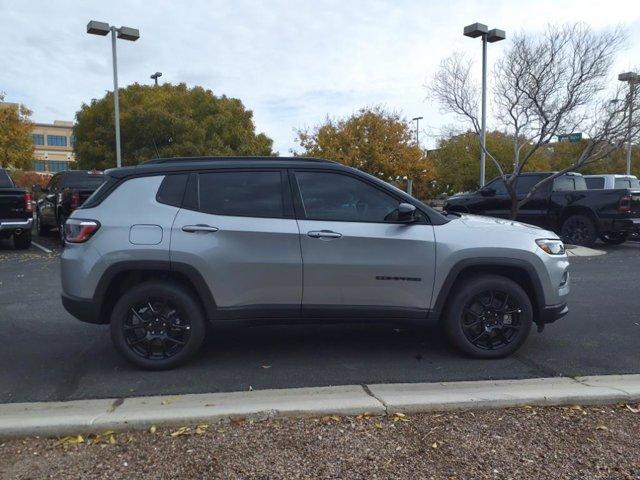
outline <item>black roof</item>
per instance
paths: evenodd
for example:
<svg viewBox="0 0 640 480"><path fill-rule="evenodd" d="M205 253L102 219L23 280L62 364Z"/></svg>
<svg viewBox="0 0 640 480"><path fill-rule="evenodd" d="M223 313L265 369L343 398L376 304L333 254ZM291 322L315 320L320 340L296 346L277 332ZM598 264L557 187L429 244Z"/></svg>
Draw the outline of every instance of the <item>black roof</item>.
<svg viewBox="0 0 640 480"><path fill-rule="evenodd" d="M184 171L203 170L214 168L228 168L247 167L251 168L268 166L279 168L302 167L319 164L344 168L348 168L336 162L317 158L302 157L231 156L227 157L181 157L153 159L136 166L116 168L107 171L108 175L118 178L132 176Z"/></svg>

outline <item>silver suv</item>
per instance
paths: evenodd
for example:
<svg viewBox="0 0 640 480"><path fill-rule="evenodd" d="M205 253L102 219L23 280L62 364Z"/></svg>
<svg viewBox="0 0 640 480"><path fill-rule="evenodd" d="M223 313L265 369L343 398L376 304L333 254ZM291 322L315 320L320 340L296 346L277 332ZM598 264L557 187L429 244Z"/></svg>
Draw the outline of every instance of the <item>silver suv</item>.
<svg viewBox="0 0 640 480"><path fill-rule="evenodd" d="M569 291L568 261L562 243L554 233L517 222L478 216L440 213L387 183L357 170L327 160L292 158L188 158L157 160L139 166L108 170L106 181L65 223L66 248L62 256L62 299L65 309L82 321L109 324L114 345L128 360L145 369L173 368L193 357L202 345L208 321L244 320L253 323L364 321L438 320L451 343L465 354L482 358L498 358L512 353L523 344L534 322L539 329L567 313L566 299Z"/></svg>

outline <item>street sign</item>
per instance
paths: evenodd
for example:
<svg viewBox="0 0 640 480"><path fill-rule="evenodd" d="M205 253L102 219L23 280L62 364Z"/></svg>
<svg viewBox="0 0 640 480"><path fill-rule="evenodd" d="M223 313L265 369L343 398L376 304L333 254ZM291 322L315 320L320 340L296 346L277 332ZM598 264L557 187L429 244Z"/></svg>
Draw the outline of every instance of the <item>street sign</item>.
<svg viewBox="0 0 640 480"><path fill-rule="evenodd" d="M564 134L560 134L556 137L558 137L558 142L567 142L576 143L581 141L582 139L582 134L583 133L580 132L576 133Z"/></svg>

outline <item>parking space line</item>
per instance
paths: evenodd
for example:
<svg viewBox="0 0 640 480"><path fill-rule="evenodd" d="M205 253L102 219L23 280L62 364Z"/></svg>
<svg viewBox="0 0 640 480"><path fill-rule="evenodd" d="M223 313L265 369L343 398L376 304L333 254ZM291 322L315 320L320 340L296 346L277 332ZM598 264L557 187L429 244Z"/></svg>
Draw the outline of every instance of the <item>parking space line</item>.
<svg viewBox="0 0 640 480"><path fill-rule="evenodd" d="M37 248L38 248L48 254L52 253L52 250L49 249L41 245L34 241L32 241L31 244Z"/></svg>

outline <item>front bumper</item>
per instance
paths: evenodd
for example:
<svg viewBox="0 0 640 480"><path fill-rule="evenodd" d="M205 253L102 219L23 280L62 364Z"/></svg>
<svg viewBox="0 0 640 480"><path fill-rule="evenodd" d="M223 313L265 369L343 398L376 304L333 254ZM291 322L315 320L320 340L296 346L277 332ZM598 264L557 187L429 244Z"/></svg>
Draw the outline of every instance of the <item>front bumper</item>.
<svg viewBox="0 0 640 480"><path fill-rule="evenodd" d="M567 303L562 303L557 305L545 306L542 310L540 315L540 319L539 323L543 324L552 323L561 318L565 316L569 311Z"/></svg>
<svg viewBox="0 0 640 480"><path fill-rule="evenodd" d="M599 230L602 232L630 232L628 233L636 232L640 232L640 218L625 218L621 219L604 219L599 222Z"/></svg>
<svg viewBox="0 0 640 480"><path fill-rule="evenodd" d="M104 323L101 318L99 305L94 300L90 299L89 300L63 294L61 296L63 307L64 305L65 310L79 320L84 322L97 324Z"/></svg>
<svg viewBox="0 0 640 480"><path fill-rule="evenodd" d="M0 231L30 230L31 230L33 222L32 218L27 219L8 219L4 220L0 219Z"/></svg>

